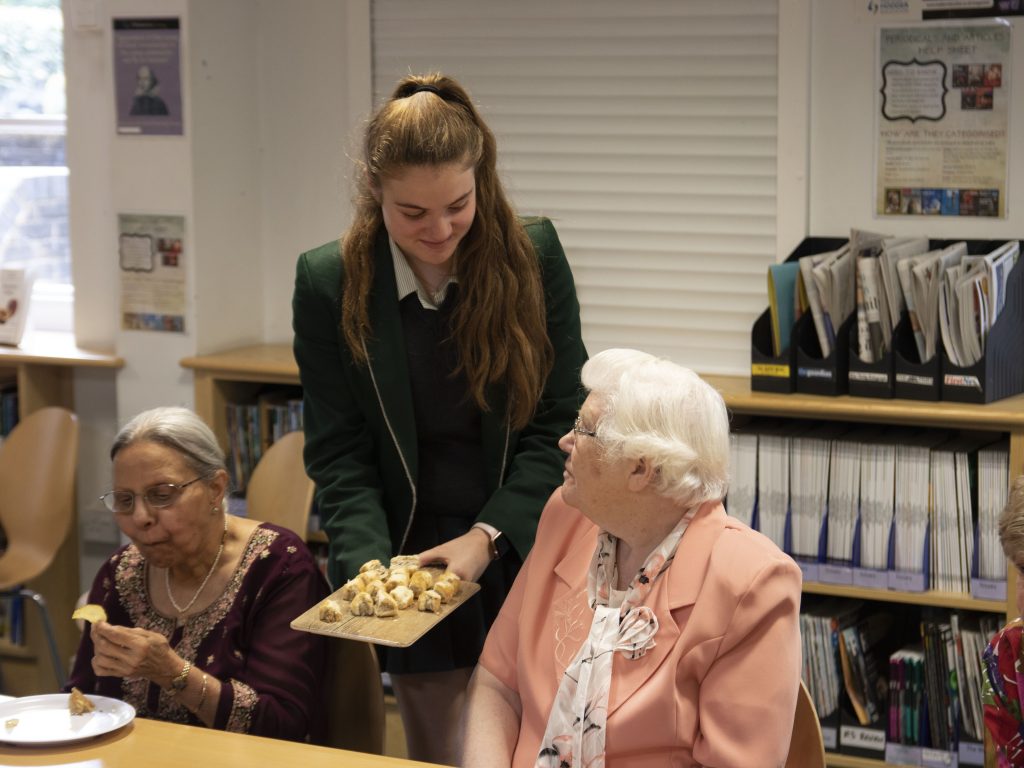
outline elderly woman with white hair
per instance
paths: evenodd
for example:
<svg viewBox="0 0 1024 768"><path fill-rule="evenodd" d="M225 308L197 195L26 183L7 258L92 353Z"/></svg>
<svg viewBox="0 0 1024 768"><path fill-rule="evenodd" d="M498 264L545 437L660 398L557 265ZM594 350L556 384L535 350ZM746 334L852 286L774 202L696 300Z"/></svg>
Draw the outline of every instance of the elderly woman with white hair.
<svg viewBox="0 0 1024 768"><path fill-rule="evenodd" d="M471 686L464 760L465 766L705 766L739 768L782 765L788 751L800 675L799 607L802 582L798 566L766 537L726 515L722 502L728 487L728 414L719 394L690 370L635 350L605 350L584 365L581 378L589 394L571 431L561 438L560 447L567 455L563 484L546 504L532 551L489 634Z"/></svg>
<svg viewBox="0 0 1024 768"><path fill-rule="evenodd" d="M293 740L322 740L324 728L321 686L325 661L324 639L289 627L294 617L327 595L328 587L305 543L292 532L274 525L227 514L228 477L222 452L211 430L192 412L183 408L158 408L139 414L118 433L112 447L113 489L101 497L129 542L102 564L87 599L103 607L107 619L95 622L83 635L68 687L127 701L144 717Z"/></svg>

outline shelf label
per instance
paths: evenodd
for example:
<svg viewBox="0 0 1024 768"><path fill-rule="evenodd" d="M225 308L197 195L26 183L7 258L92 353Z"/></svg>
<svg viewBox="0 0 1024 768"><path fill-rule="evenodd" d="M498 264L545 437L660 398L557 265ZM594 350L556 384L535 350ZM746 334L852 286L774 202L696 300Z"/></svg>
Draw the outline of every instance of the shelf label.
<svg viewBox="0 0 1024 768"><path fill-rule="evenodd" d="M884 753L886 748L886 738L883 730L843 725L840 732L840 744L845 747L852 747Z"/></svg>
<svg viewBox="0 0 1024 768"><path fill-rule="evenodd" d="M752 363L751 368L751 374L754 376L760 376L776 378L790 378L790 366L779 364Z"/></svg>

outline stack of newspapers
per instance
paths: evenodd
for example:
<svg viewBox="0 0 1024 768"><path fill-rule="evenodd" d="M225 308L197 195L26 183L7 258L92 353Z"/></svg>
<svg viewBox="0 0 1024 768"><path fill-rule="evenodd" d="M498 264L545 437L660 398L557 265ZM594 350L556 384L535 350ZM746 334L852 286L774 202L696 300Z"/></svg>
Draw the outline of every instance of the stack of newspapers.
<svg viewBox="0 0 1024 768"><path fill-rule="evenodd" d="M893 333L906 311L920 363L932 360L941 344L952 364L962 367L972 366L983 358L988 335L1005 304L1008 276L1020 254L1020 242L1011 240L985 254L968 254L967 242L959 242L933 249L927 237L895 237L853 229L849 241L839 249L800 258L800 296L811 313L823 358L834 349L837 330L852 313L856 312L856 354L863 363L879 363L892 348Z"/></svg>

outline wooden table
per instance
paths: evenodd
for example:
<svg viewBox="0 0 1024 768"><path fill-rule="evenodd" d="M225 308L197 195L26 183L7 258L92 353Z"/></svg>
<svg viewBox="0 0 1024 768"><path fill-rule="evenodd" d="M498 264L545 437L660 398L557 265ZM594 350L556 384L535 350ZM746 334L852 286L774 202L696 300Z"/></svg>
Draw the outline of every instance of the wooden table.
<svg viewBox="0 0 1024 768"><path fill-rule="evenodd" d="M291 742L137 718L132 723L112 733L79 743L48 747L25 747L0 744L0 768L11 766L59 766L85 768L184 768L195 766L215 765L219 768L252 768L256 766L272 766L304 768L430 768L430 764Z"/></svg>

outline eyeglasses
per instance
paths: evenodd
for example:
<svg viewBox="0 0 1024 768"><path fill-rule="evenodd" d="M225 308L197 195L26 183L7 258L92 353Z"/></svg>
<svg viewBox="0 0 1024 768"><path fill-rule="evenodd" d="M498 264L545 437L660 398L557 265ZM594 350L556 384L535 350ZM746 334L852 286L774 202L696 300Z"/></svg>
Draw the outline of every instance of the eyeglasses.
<svg viewBox="0 0 1024 768"><path fill-rule="evenodd" d="M150 509L162 509L171 506L176 502L187 487L204 478L200 476L181 484L174 484L170 483L155 485L148 488L140 495L129 491L111 491L102 495L100 499L110 511L120 515L126 515L132 513L136 498L141 497Z"/></svg>
<svg viewBox="0 0 1024 768"><path fill-rule="evenodd" d="M597 439L598 437L596 431L585 429L582 425L582 420L581 416L577 416L574 422L572 429L573 432L578 435L583 435Z"/></svg>

